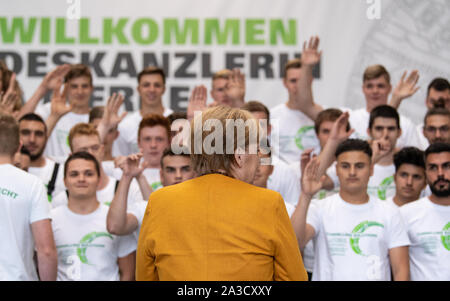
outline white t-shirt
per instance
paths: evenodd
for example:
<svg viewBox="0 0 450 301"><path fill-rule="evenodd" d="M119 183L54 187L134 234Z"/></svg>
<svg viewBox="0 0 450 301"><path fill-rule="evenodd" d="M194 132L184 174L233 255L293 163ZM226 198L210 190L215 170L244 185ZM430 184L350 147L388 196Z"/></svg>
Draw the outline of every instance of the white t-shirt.
<svg viewBox="0 0 450 301"><path fill-rule="evenodd" d="M396 189L394 178L395 170L395 166L394 164L386 166L378 165L380 164L375 164L373 174L370 178L368 185L367 191L369 195L373 196L381 200L386 200L386 198L392 197L395 195Z"/></svg>
<svg viewBox="0 0 450 301"><path fill-rule="evenodd" d="M313 148L320 152L320 144L314 129L314 121L310 119L304 114L301 111L289 109L285 103L278 105L270 110L270 114L271 118L270 122L272 127L271 138L271 144L274 154L287 163L299 161L303 150ZM278 144L276 143L278 139Z"/></svg>
<svg viewBox="0 0 450 301"><path fill-rule="evenodd" d="M42 167L29 167L28 170L29 173L34 175L41 179L47 188L50 181L52 177L55 166L55 161L45 157L45 165ZM55 187L52 193L52 199L61 192L65 190L64 177L64 165L59 164L59 166L55 183ZM51 201L51 199L48 200Z"/></svg>
<svg viewBox="0 0 450 301"><path fill-rule="evenodd" d="M405 205L401 207L400 211L405 221L409 237L411 244L409 248L410 262L410 270L411 280L420 281L427 281L431 280L438 281L450 281L450 206L445 206L436 204L430 201L428 196L417 201Z"/></svg>
<svg viewBox="0 0 450 301"><path fill-rule="evenodd" d="M57 281L77 280L86 281L116 281L120 280L117 259L125 257L136 250L137 243L133 235L121 236L116 236L107 232L106 225L106 220L109 207L100 204L98 209L89 214L83 215L74 213L66 206L60 206L51 211L53 232L56 246L58 253L58 266Z"/></svg>
<svg viewBox="0 0 450 301"><path fill-rule="evenodd" d="M37 177L27 173L9 164L0 164L0 235L1 239L0 248L0 281L14 280L15 281L25 281L38 280L38 277L33 259L34 249L34 240L30 225L38 221L50 218L50 208L47 199L46 190L42 181Z"/></svg>
<svg viewBox="0 0 450 301"><path fill-rule="evenodd" d="M148 183L151 187L153 191L155 191L163 187L161 182L160 175L160 169L156 168L146 168L143 172L143 174L146 178Z"/></svg>
<svg viewBox="0 0 450 301"><path fill-rule="evenodd" d="M355 131L355 138L366 140L370 139L367 133L368 125L369 125L370 113L366 111L366 108L360 108L362 109L350 110L349 113L350 113L349 120L351 126ZM417 131L415 126L410 119L400 114L400 127L402 130L402 134L397 141L396 147L401 148L408 146L420 147L419 139L417 135Z"/></svg>
<svg viewBox="0 0 450 301"><path fill-rule="evenodd" d="M272 173L269 177L267 183L267 188L278 192L281 194L285 202L289 203L295 206L297 204L300 194L300 182L295 172L292 168L282 161L273 156L273 164L274 168Z"/></svg>
<svg viewBox="0 0 450 301"><path fill-rule="evenodd" d="M116 185L118 185L118 181L114 178L108 177L109 179L108 183L106 187L102 189L97 191L96 195L98 200L101 200L103 205L109 206L114 197L116 189ZM139 188L138 184L137 184L134 179L131 183L128 195L127 203L130 204L142 200L142 195ZM53 209L60 206L68 204L68 198L66 190L64 190L57 195L53 200L51 204Z"/></svg>
<svg viewBox="0 0 450 301"><path fill-rule="evenodd" d="M117 180L120 180L122 175L122 171L121 168L115 167L114 162L115 161L102 161L102 166L105 173L107 175Z"/></svg>
<svg viewBox="0 0 450 301"><path fill-rule="evenodd" d="M119 132L119 137L114 141L113 148L113 156L126 156L135 153L139 152L137 137L138 139L138 133L139 125L143 117L141 115L140 111L138 110L128 114L123 121L119 124L118 128ZM167 117L169 115L174 112L168 108L164 108L163 116Z"/></svg>
<svg viewBox="0 0 450 301"><path fill-rule="evenodd" d="M46 155L53 158L67 156L71 153L68 141L68 136L70 131L72 127L79 123L88 123L89 119L89 114L78 114L71 112L69 112L63 116L59 119L52 132L48 140L44 153ZM49 117L50 113L50 102L41 106L36 109L36 114L38 114L45 120Z"/></svg>
<svg viewBox="0 0 450 301"><path fill-rule="evenodd" d="M391 277L389 258L388 254L390 249L409 245L409 241L406 229L398 209L393 208L375 198L371 197L366 204L356 205L345 202L338 193L323 200L311 203L307 216L307 224L311 225L315 230L314 244L315 256L313 275L313 280L360 280L364 281L375 280L389 281Z"/></svg>

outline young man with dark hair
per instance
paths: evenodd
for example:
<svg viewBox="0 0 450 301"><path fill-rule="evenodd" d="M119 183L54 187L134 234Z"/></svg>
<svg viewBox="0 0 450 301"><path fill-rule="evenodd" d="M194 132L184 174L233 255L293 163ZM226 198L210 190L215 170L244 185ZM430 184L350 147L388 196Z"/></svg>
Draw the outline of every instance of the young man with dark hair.
<svg viewBox="0 0 450 301"><path fill-rule="evenodd" d="M382 105L374 108L371 112L367 132L372 139L370 143L374 154L372 159L373 169L373 175L370 179L368 186L368 193L384 201L389 197L394 196L395 192L395 187L394 176L395 172L394 159L395 148L398 140L402 133L400 126L400 119L398 113L393 107L386 105Z"/></svg>
<svg viewBox="0 0 450 301"><path fill-rule="evenodd" d="M450 143L450 112L445 108L437 107L429 109L425 116L422 131L423 136L426 138L426 142L422 142L422 146L424 150L431 144L439 142Z"/></svg>
<svg viewBox="0 0 450 301"><path fill-rule="evenodd" d="M399 207L419 199L423 190L426 186L425 169L424 155L422 151L414 147L406 147L397 152L394 156L394 161L395 169L394 180L396 189L395 192L395 196L387 198L386 202L392 206Z"/></svg>
<svg viewBox="0 0 450 301"><path fill-rule="evenodd" d="M68 191L68 203L53 209L51 213L54 236L58 252L58 275L57 280L64 281L70 280L93 281L115 281L120 280L127 281L134 280L136 240L133 236L118 237L107 232L106 225L106 219L108 207L102 204L107 200L97 199L97 190L100 180L100 168L97 159L92 155L86 152L78 152L69 156L65 163L64 181Z"/></svg>
<svg viewBox="0 0 450 301"><path fill-rule="evenodd" d="M450 144L446 143L433 143L425 150L426 180L431 190L432 194L419 200L405 205L400 208L400 212L405 220L411 244L409 251L410 263L411 280L424 281L450 281L450 242L449 238L450 220Z"/></svg>
<svg viewBox="0 0 450 301"><path fill-rule="evenodd" d="M0 113L0 235L2 239L0 246L0 280L28 281L41 279L53 281L56 279L57 255L51 226L49 206L44 185L40 179L17 168L12 165L14 155L19 149L20 144L19 135L19 126L13 117ZM33 257L35 250L37 255L37 272Z"/></svg>
<svg viewBox="0 0 450 301"><path fill-rule="evenodd" d="M119 136L115 143L117 146L119 154L114 154L114 156L120 155L125 156L139 152L138 141L138 126L141 121L146 115L151 114L166 116L170 115L173 111L169 108L163 106L162 100L166 87L165 88L166 77L163 69L153 66L149 66L140 72L137 77L138 83L137 90L140 97L140 108L134 112L130 113L118 126Z"/></svg>
<svg viewBox="0 0 450 301"><path fill-rule="evenodd" d="M20 118L19 123L19 130L20 140L30 153L30 164L28 172L38 177L43 181L47 188L47 194L49 201L59 193L65 189L63 178L62 166L44 155L44 150L46 146L47 138L47 128L45 122L39 115L32 113L28 113Z"/></svg>
<svg viewBox="0 0 450 301"><path fill-rule="evenodd" d="M371 159L372 153L370 145L365 141L357 139L349 139L339 144L335 152L337 160L336 171L340 181L340 188L339 193L319 201L310 203L313 195L322 187L324 178L319 170L320 159L314 158L308 164L302 177L302 192L296 210L291 218L296 232L299 245L301 250L312 238L314 243L315 259L312 280L374 280L389 281L391 277L391 266L394 280L409 280L409 272L408 249L409 242L405 227L398 210L367 194L368 181L373 171ZM332 135L330 145L336 143L336 137Z"/></svg>

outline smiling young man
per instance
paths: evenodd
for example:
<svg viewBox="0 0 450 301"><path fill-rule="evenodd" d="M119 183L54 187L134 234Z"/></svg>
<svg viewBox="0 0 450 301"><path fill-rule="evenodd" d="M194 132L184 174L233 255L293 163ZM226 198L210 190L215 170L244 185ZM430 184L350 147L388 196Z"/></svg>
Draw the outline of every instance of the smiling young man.
<svg viewBox="0 0 450 301"><path fill-rule="evenodd" d="M386 199L387 203L396 207L400 207L404 205L419 199L423 190L426 186L425 169L424 155L422 151L414 147L407 147L402 149L394 155L395 175L394 174L395 188L395 196Z"/></svg>
<svg viewBox="0 0 450 301"><path fill-rule="evenodd" d="M139 73L137 78L138 82L137 90L140 97L140 109L132 113L128 114L126 118L119 124L118 129L120 133L115 143L118 149L119 154L112 154L125 156L139 152L138 141L138 130L139 124L144 117L149 114L154 114L164 116L170 115L173 111L168 108L163 106L162 99L166 89L165 85L166 79L163 69L151 66L146 68Z"/></svg>
<svg viewBox="0 0 450 301"><path fill-rule="evenodd" d="M57 280L64 281L70 280L93 281L115 281L122 280L127 281L134 280L136 240L133 236L118 237L107 232L106 225L106 218L108 211L108 207L102 204L105 200L97 199L97 189L100 182L100 168L97 159L92 155L86 152L79 152L69 156L64 167L64 181L68 191L68 203L53 209L51 213L53 230L58 251L58 273Z"/></svg>
<svg viewBox="0 0 450 301"><path fill-rule="evenodd" d="M55 125L48 138L45 150L45 154L53 159L63 162L70 153L70 147L68 144L67 139L70 129L76 124L82 122L88 122L90 109L89 103L94 88L92 75L90 70L86 65L78 64L76 65L71 65L70 70L65 76L64 81L64 88L66 92L67 102L72 106L70 111L62 116L58 116L55 121ZM47 120L51 116L51 102L36 109L36 114L40 115L43 120Z"/></svg>
<svg viewBox="0 0 450 301"><path fill-rule="evenodd" d="M340 182L340 193L310 204L313 195L321 188L324 177L318 172L319 159L315 158L308 163L302 178L302 191L298 205L291 219L296 231L298 241L301 250L312 238L314 243L315 259L312 280L374 280L389 281L391 277L391 266L394 280L409 280L408 239L405 226L397 209L367 194L367 186L373 171L371 160L372 150L367 142L359 139L349 139L339 144L335 153L337 161L336 172Z"/></svg>
<svg viewBox="0 0 450 301"><path fill-rule="evenodd" d="M450 144L446 143L436 143L430 145L425 152L426 176L427 182L430 187L432 194L417 201L404 205L399 209L406 223L409 237L411 241L411 245L409 250L410 262L411 280L424 281L450 281L450 241L449 237L450 221Z"/></svg>

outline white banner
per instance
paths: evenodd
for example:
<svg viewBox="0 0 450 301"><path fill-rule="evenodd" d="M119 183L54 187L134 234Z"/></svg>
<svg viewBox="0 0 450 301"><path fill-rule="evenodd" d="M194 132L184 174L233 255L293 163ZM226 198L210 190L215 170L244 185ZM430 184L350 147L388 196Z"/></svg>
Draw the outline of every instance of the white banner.
<svg viewBox="0 0 450 301"><path fill-rule="evenodd" d="M136 76L146 65L157 64L167 71L168 78L164 103L176 111L185 109L190 91L195 85L203 84L210 88L212 73L224 68L240 67L247 77L246 100L259 100L270 108L288 99L281 79L284 62L300 54L303 42L313 35L320 35L323 54L321 64L315 70L314 94L316 101L327 106L356 108L364 106L364 98L361 91L362 74L366 66L377 63L383 64L390 71L393 86L405 70L419 69L421 90L402 106L400 111L418 123L423 118L426 88L431 79L438 76L449 78L450 62L450 21L450 2L446 0L419 1L415 0L278 0L178 0L156 1L131 0L125 1L88 0L17 0L13 2L2 0L0 4L0 56L17 74L27 99L31 95L45 73L61 63L84 63L90 65L94 75L95 90L92 105L101 105L113 91L122 91L126 96L126 110L136 110L139 105Z"/></svg>

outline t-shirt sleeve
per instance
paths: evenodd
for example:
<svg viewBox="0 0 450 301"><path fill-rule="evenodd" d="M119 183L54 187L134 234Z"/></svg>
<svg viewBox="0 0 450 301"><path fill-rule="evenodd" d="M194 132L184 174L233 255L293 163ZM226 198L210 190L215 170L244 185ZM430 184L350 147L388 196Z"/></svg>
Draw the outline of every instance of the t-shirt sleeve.
<svg viewBox="0 0 450 301"><path fill-rule="evenodd" d="M388 233L388 249L404 246L409 246L410 242L407 231L406 224L398 208L390 208L392 211L390 217Z"/></svg>
<svg viewBox="0 0 450 301"><path fill-rule="evenodd" d="M274 216L275 220L274 222L275 238L274 271L274 281L307 281L307 275L300 252L294 231L283 201L281 196L279 196L275 208Z"/></svg>
<svg viewBox="0 0 450 301"><path fill-rule="evenodd" d="M122 258L127 256L131 253L135 251L136 251L137 246L137 242L134 234L128 234L130 235L120 236L118 238L118 247L117 254L119 258Z"/></svg>
<svg viewBox="0 0 450 301"><path fill-rule="evenodd" d="M30 196L32 200L31 204L30 219L30 224L40 220L46 219L50 219L50 208L44 184L40 180L36 179L35 183L34 183L30 192Z"/></svg>

